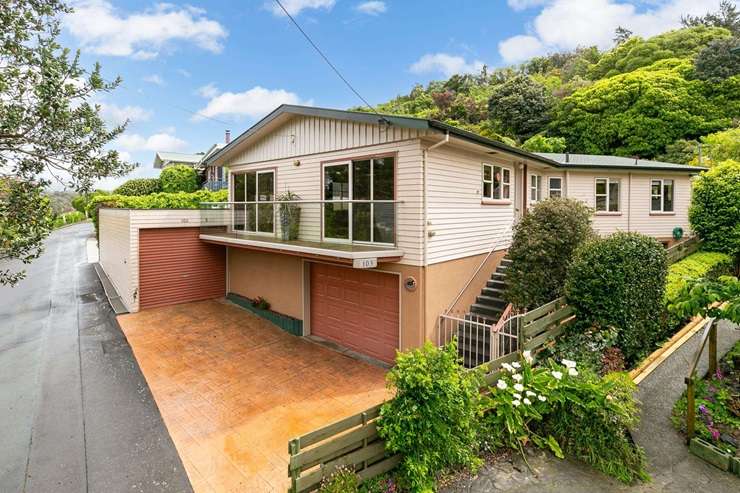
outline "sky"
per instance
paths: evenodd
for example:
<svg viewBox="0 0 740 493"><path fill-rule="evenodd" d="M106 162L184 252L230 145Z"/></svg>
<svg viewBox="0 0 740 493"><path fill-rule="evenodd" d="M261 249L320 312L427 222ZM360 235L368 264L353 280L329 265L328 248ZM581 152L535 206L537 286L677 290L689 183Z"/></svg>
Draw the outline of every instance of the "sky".
<svg viewBox="0 0 740 493"><path fill-rule="evenodd" d="M152 165L155 151L202 152L223 139L227 128L235 137L283 102L345 109L362 103L324 62L272 0L193 0L187 3L157 3L150 0L72 0L74 12L62 19L62 45L81 50L84 67L100 61L105 78L121 77L124 83L114 91L96 98L104 118L112 124L130 120L126 132L111 144L127 160L141 164L128 177L102 180L97 187L110 190L128 178L158 176ZM484 65L493 68L519 63L533 56L584 46L611 47L615 29L620 25L646 37L680 26L681 14L699 15L717 9L719 0L343 0L282 0L286 8L364 98L374 105L408 92L416 84L449 77L452 73L477 72Z"/></svg>

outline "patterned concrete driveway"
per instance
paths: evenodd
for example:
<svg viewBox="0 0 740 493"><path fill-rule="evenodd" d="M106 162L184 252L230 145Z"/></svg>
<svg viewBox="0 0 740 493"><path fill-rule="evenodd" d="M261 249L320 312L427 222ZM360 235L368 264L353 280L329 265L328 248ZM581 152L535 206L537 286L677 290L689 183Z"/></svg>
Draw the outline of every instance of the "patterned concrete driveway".
<svg viewBox="0 0 740 493"><path fill-rule="evenodd" d="M118 320L132 348L162 415L196 493L238 491L286 491L289 485L287 473L288 460L287 445L290 439L379 403L387 396L384 370L286 333L271 324L228 302L207 301L161 308L120 316Z"/></svg>

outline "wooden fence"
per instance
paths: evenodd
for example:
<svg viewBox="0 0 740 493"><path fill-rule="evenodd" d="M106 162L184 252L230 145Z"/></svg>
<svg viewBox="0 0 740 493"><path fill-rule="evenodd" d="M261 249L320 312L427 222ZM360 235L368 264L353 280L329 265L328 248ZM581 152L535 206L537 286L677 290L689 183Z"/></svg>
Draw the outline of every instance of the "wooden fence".
<svg viewBox="0 0 740 493"><path fill-rule="evenodd" d="M289 441L288 448L290 456L288 471L291 481L291 492L296 493L318 489L323 478L328 477L340 466L347 466L354 469L362 482L391 470L402 460L400 454L390 455L385 451L385 442L377 434L377 421L382 403L364 411ZM549 338L559 335L567 324L573 320L573 309L565 303L563 297L523 314L515 315L511 318L518 325L521 343L520 350L530 350L534 352ZM499 378L501 365L506 362L512 362L520 359L520 352L513 352L486 364L485 383L481 390L485 390Z"/></svg>
<svg viewBox="0 0 740 493"><path fill-rule="evenodd" d="M666 250L669 265L670 264L674 263L697 251L701 245L701 241L698 236L693 236L688 239L674 245Z"/></svg>

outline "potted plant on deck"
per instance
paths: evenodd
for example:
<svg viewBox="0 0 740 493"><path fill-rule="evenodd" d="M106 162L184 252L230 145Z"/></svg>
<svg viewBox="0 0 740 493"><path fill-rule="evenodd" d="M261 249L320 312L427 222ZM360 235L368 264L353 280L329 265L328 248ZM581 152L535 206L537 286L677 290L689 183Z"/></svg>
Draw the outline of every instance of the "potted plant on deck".
<svg viewBox="0 0 740 493"><path fill-rule="evenodd" d="M297 240L299 235L300 223L300 207L296 204L292 204L287 202L300 200L300 196L288 190L277 197L277 200L281 202L279 210L280 215L281 237L284 240Z"/></svg>

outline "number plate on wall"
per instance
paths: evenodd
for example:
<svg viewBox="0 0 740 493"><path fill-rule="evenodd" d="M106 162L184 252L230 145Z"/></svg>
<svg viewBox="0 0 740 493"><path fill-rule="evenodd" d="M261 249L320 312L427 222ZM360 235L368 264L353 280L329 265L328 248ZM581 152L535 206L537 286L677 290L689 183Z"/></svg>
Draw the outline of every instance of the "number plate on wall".
<svg viewBox="0 0 740 493"><path fill-rule="evenodd" d="M374 268L377 267L377 258L362 258L358 259L353 259L353 268L364 269Z"/></svg>

